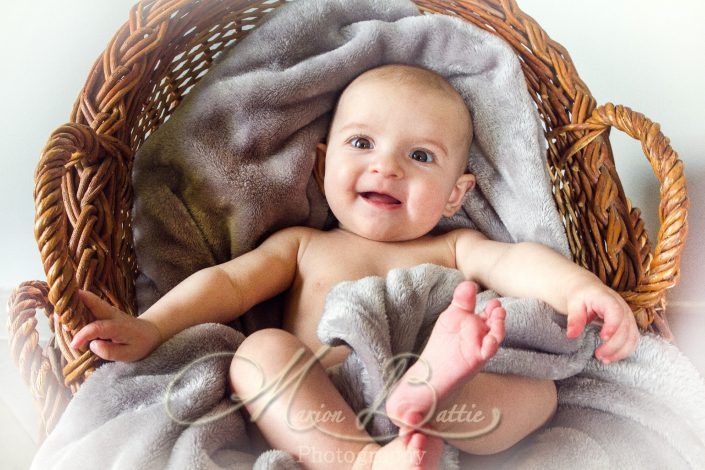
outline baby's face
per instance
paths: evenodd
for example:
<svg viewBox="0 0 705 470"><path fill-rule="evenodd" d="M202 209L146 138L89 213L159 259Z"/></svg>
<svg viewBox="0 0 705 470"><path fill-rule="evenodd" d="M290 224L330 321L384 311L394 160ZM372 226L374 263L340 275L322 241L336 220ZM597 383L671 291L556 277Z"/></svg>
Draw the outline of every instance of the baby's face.
<svg viewBox="0 0 705 470"><path fill-rule="evenodd" d="M416 87L374 79L352 84L342 95L330 132L327 145L319 144L319 153L325 152L324 192L329 206L339 222L339 228L369 239L380 241L399 241L416 239L428 233L444 215L449 216L456 212L466 191L474 185L474 176L463 173L467 156L466 140L469 132L469 116L463 104L437 91L423 93Z"/></svg>

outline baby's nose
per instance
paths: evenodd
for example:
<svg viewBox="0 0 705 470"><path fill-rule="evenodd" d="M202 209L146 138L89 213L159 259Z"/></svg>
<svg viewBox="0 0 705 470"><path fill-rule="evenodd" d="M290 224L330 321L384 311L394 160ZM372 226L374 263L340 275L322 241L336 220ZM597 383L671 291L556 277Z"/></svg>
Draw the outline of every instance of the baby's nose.
<svg viewBox="0 0 705 470"><path fill-rule="evenodd" d="M369 167L369 171L373 173L379 173L383 176L388 177L401 177L403 174L402 169L396 157L390 154L383 154L377 156L371 160Z"/></svg>

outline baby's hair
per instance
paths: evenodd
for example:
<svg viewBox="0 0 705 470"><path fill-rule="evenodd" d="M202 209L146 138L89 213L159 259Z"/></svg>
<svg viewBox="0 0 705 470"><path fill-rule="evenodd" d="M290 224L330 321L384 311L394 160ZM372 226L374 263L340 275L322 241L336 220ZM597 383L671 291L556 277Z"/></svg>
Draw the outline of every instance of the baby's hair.
<svg viewBox="0 0 705 470"><path fill-rule="evenodd" d="M419 66L406 64L387 64L366 71L359 75L354 81L377 78L392 80L401 85L406 85L419 86L427 90L429 88L435 91L440 91L448 93L452 97L458 97L462 99L459 94L445 78L439 74L428 69Z"/></svg>
<svg viewBox="0 0 705 470"><path fill-rule="evenodd" d="M466 158L463 168L467 168L470 146L473 138L472 119L468 107L459 92L441 75L431 70L419 66L406 64L388 64L370 69L362 73L349 82L337 96L324 142L329 143L330 132L344 91L351 85L356 82L373 79L391 80L398 84L419 87L427 91L433 91L443 93L466 109L468 114L469 128L465 135L465 150Z"/></svg>

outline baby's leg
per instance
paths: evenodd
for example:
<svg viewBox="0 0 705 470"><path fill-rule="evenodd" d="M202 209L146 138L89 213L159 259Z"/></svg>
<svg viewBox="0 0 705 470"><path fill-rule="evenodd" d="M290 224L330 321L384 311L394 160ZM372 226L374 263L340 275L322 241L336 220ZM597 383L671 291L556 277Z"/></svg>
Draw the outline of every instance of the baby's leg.
<svg viewBox="0 0 705 470"><path fill-rule="evenodd" d="M468 453L482 455L498 453L511 447L548 422L555 413L557 406L557 397L555 383L551 380L542 380L508 374L504 375L480 372L462 386L459 391L440 404L434 417L427 423L450 444ZM492 409L498 410L500 419L496 427L487 425L492 421ZM460 438L475 433L480 434L476 437ZM483 434L482 429L492 428L490 432Z"/></svg>
<svg viewBox="0 0 705 470"><path fill-rule="evenodd" d="M419 414L429 419L441 401L445 400L454 393L483 367L486 360L493 356L504 338L504 324L505 312L497 299L489 301L484 311L478 314L474 313L477 289L476 284L465 281L456 286L451 304L438 318L423 351L418 359L395 385L386 401L386 410L389 417L404 429L406 416Z"/></svg>
<svg viewBox="0 0 705 470"><path fill-rule="evenodd" d="M264 437L272 447L288 451L308 468L362 468L377 467L422 468L432 468L438 463L442 449L442 440L416 432L409 433L405 438L397 438L382 448L362 429L357 426L356 416L341 396L312 352L297 338L282 329L264 329L249 335L238 349L230 368L229 381L230 389L241 399Z"/></svg>
<svg viewBox="0 0 705 470"><path fill-rule="evenodd" d="M452 303L439 317L426 346L419 359L404 375L393 390L386 403L387 414L403 428L403 417L411 412L423 414L425 423L421 427L427 434L443 437L446 441L467 452L479 454L495 453L508 448L545 423L556 410L556 391L553 381L532 379L513 375L478 373L487 359L494 355L504 336L504 311L497 300L490 301L483 312L474 315L476 288L471 282L463 282L455 290Z"/></svg>

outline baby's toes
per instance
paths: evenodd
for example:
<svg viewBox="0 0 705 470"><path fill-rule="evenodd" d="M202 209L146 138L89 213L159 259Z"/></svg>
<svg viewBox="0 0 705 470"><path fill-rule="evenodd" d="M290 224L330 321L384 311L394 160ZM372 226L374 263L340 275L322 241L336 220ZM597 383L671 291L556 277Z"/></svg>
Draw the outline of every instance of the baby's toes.
<svg viewBox="0 0 705 470"><path fill-rule="evenodd" d="M488 333L496 338L500 343L504 339L506 323L505 322L506 316L506 312L503 307L499 307L492 311L491 315L488 321L489 329Z"/></svg>
<svg viewBox="0 0 705 470"><path fill-rule="evenodd" d="M456 286L451 303L445 311L441 313L437 321L447 332L455 333L462 327L462 324L468 316L474 316L474 311L476 300L476 292L477 288L475 284L469 281L465 281Z"/></svg>
<svg viewBox="0 0 705 470"><path fill-rule="evenodd" d="M461 353L468 364L474 364L483 360L481 351L483 346L484 339L490 332L489 327L475 315L474 321L469 320L464 322L459 335Z"/></svg>
<svg viewBox="0 0 705 470"><path fill-rule="evenodd" d="M491 331L489 322L477 315L473 314L464 317L460 324L459 333L463 340L464 341L473 343L479 346L482 342L483 337Z"/></svg>
<svg viewBox="0 0 705 470"><path fill-rule="evenodd" d="M483 338L483 342L481 348L480 355L482 360L485 361L491 357L495 355L498 349L500 341L494 336L489 334Z"/></svg>
<svg viewBox="0 0 705 470"><path fill-rule="evenodd" d="M490 316L487 320L483 320L477 315L467 318L463 323L463 328L461 328L461 351L464 357L467 362L483 362L495 354L505 335L505 317L506 313L502 307L498 307L491 311Z"/></svg>
<svg viewBox="0 0 705 470"><path fill-rule="evenodd" d="M491 316L491 314L496 308L501 307L501 303L498 299L494 298L488 301L484 309L477 313L480 316L484 319L489 319Z"/></svg>

